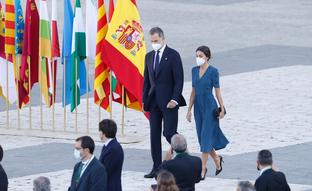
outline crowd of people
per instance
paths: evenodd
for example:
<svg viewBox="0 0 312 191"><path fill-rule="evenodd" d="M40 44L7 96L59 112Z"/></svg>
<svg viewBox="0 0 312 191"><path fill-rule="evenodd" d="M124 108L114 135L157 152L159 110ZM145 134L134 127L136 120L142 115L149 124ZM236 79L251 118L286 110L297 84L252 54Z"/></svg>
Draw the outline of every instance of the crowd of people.
<svg viewBox="0 0 312 191"><path fill-rule="evenodd" d="M218 69L211 65L210 60L212 56L209 47L201 46L196 49L196 65L192 70L192 91L190 96L186 120L191 122L193 109L198 141L200 146L201 158L192 155L188 152L186 139L183 135L178 133L178 112L179 108L187 105L182 93L184 81L183 66L180 55L177 51L166 45L164 31L158 27L153 27L149 33L153 50L146 54L145 63L143 94L143 112L149 112L151 153L153 164L150 172L143 177L157 179L157 184L150 185L152 191L194 191L196 183L206 179L208 157L211 156L215 164L215 176L219 175L223 169L222 164L224 159L216 151L224 148L230 143L222 132L219 121L226 115L226 111L221 94ZM121 177L124 159L124 152L116 138L117 126L113 120L105 119L99 123L100 138L104 143L99 160L94 156L95 144L93 139L89 136L83 136L76 139L75 143L74 156L80 161L75 165L68 191L122 191ZM273 161L271 152L267 150L261 150L258 155L257 165L260 175L254 185L249 182L238 182L237 191L286 191L290 190L284 174L272 168ZM47 191L51 190L49 178L39 176L34 182L34 190ZM7 191L8 182L7 177L0 164L0 191ZM163 159L162 153L161 133L172 147ZM1 148L0 161L2 160L3 152Z"/></svg>
<svg viewBox="0 0 312 191"><path fill-rule="evenodd" d="M75 166L72 174L71 183L67 191L122 191L122 186L121 181L124 155L122 147L118 142L115 136L117 131L117 127L114 121L107 119L101 122L99 126L100 136L104 143L99 160L94 156L95 143L92 138L88 136L83 136L76 139L74 146L74 155L79 161ZM203 181L201 177L201 159L196 156L192 156L188 151L187 146L187 142L184 136L180 134L175 134L171 140L171 151L167 153L164 160L158 169L155 178L157 183L151 185L150 191L195 191L195 184ZM262 150L258 153L257 160L257 169L261 172L254 185L248 181L239 181L237 187L237 191L291 191L284 174L274 169L272 153L268 150ZM50 179L49 178L41 176L33 180L33 191L52 191ZM8 191L8 178L3 168L0 164L0 191ZM0 144L0 161L1 163L3 156L3 150Z"/></svg>

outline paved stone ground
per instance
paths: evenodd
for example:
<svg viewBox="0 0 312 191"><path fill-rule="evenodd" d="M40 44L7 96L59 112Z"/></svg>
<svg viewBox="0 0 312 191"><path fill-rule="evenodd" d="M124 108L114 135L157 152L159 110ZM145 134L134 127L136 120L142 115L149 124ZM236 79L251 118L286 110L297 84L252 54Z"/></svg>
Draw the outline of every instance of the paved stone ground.
<svg viewBox="0 0 312 191"><path fill-rule="evenodd" d="M214 0L173 0L169 1L163 0L138 0L138 5L141 11L143 25L146 31L153 26L160 25L165 31L168 44L180 51L183 61L186 81L191 80L190 71L194 64L194 50L200 45L205 44L211 47L213 55L212 63L217 67L223 76L271 68L295 65L312 65L312 1L308 0ZM7 150L3 164L8 173L10 179L30 175L72 169L74 162L72 155L72 144L64 143L47 143L28 147L14 148ZM293 184L312 185L312 169L310 163L311 159L312 142L308 141L300 144L284 146L272 149L277 166L285 172L289 182ZM255 165L256 152L246 152L241 154L225 155L224 172L220 175L222 185L228 179L254 180L257 176ZM151 165L149 149L139 148L126 148L125 171L147 172ZM38 105L38 88L33 89L34 105ZM6 109L3 100L0 100L0 112ZM57 91L61 93L61 79L58 79L58 87ZM59 66L59 78L62 74L62 70ZM208 169L214 169L211 163ZM207 175L212 177L212 170ZM60 94L56 100L61 101ZM98 146L96 151L97 155L100 149ZM250 136L257 136L256 132ZM247 145L241 145L243 149ZM63 1L59 0L60 6ZM59 25L62 26L62 19ZM16 108L11 105L11 109ZM270 83L264 85L270 86Z"/></svg>

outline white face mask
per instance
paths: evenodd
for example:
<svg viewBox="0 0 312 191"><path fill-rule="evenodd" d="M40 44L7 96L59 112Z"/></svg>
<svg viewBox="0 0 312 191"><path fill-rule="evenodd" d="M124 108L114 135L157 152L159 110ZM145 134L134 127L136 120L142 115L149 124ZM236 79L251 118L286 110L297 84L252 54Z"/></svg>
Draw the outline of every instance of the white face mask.
<svg viewBox="0 0 312 191"><path fill-rule="evenodd" d="M81 160L82 158L80 154L80 151L76 149L74 149L74 156L78 161L78 159Z"/></svg>
<svg viewBox="0 0 312 191"><path fill-rule="evenodd" d="M157 51L163 46L159 43L152 43L152 47L154 51Z"/></svg>
<svg viewBox="0 0 312 191"><path fill-rule="evenodd" d="M200 66L204 64L205 63L205 59L198 57L196 57L196 60L197 66Z"/></svg>

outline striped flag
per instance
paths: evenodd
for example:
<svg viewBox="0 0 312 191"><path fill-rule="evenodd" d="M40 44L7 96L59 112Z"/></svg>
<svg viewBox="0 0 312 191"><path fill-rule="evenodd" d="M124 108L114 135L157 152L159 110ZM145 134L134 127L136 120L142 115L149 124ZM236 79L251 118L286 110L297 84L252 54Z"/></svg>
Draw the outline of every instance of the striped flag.
<svg viewBox="0 0 312 191"><path fill-rule="evenodd" d="M17 99L17 90L15 80L15 74L16 68L14 64L13 60L15 53L15 14L14 1L12 0L6 0L5 3L5 13L4 46L4 54L0 55L0 85L2 88L2 93L5 98L11 103L14 103ZM5 60L8 60L8 69L7 66L7 61Z"/></svg>
<svg viewBox="0 0 312 191"><path fill-rule="evenodd" d="M19 108L21 108L29 102L29 95L31 90L29 88L29 81L31 81L31 87L38 82L39 54L39 15L35 0L27 0L26 6L25 23L24 34L23 39L24 43L22 53L22 61L20 73L20 77L18 89L19 93L19 104L20 102Z"/></svg>
<svg viewBox="0 0 312 191"><path fill-rule="evenodd" d="M71 71L71 59L72 39L73 23L74 15L70 1L71 0L64 0L64 14L63 31L62 58L62 62L66 61L66 67L64 73L65 71L66 78L64 79L63 88L63 106L67 105L71 103L71 79L72 76ZM85 60L81 60L79 64L79 68L80 72L78 77L80 81L80 96L84 95L87 92L86 83L87 79L86 78L86 67L84 61ZM89 89L88 91L90 91L90 87ZM64 95L65 92L65 97Z"/></svg>
<svg viewBox="0 0 312 191"><path fill-rule="evenodd" d="M82 82L80 79L80 73L83 71L80 71L79 63L85 59L86 57L86 36L84 26L83 17L80 0L76 0L75 7L75 12L74 17L73 28L71 54L71 81L70 85L71 97L70 101L71 103L71 113L80 103L80 87Z"/></svg>
<svg viewBox="0 0 312 191"><path fill-rule="evenodd" d="M114 11L114 0L110 0L109 7L109 23L111 21Z"/></svg>
<svg viewBox="0 0 312 191"><path fill-rule="evenodd" d="M58 34L57 19L57 2L56 0L52 0L52 19L51 23L52 39L52 56L53 72L52 70L53 76L53 85L54 83L53 90L54 90L53 95L53 103L55 103L56 91L56 81L57 67L58 59L60 56L60 51Z"/></svg>
<svg viewBox="0 0 312 191"><path fill-rule="evenodd" d="M114 13L106 36L103 45L102 54L103 52L103 59L115 73L118 80L121 84L123 84L127 92L126 99L126 106L137 110L141 110L142 102L143 73L144 69L145 56L146 50L142 26L141 26L139 13L134 0L125 0L123 1L117 1Z"/></svg>
<svg viewBox="0 0 312 191"><path fill-rule="evenodd" d="M14 55L15 53L15 13L14 0L5 0L5 53L8 54Z"/></svg>
<svg viewBox="0 0 312 191"><path fill-rule="evenodd" d="M108 27L107 19L106 14L104 2L104 0L98 0L98 22L97 27L96 44L96 49L95 70L94 91L94 99L95 103L99 105L103 108L110 112L111 108L110 107L109 98L110 92L109 71L107 64L103 62L102 57L102 53L101 51L103 42L107 33Z"/></svg>
<svg viewBox="0 0 312 191"><path fill-rule="evenodd" d="M41 89L41 93L44 97L45 104L48 106L51 106L51 97L54 91L53 92L52 81L52 74L51 59L52 55L51 44L51 38L50 23L48 13L47 5L47 1L45 0L41 0L40 3L40 38L39 42L40 54L40 59L41 71L39 71L41 74L41 79L40 83Z"/></svg>

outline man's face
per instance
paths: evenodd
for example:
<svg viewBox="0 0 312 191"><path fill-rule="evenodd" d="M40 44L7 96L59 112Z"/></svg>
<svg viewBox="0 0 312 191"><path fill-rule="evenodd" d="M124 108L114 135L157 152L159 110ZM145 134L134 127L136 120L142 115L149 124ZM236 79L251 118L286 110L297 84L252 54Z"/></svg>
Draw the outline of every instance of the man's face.
<svg viewBox="0 0 312 191"><path fill-rule="evenodd" d="M101 140L105 142L107 139L107 138L103 132L101 131L99 131L99 136Z"/></svg>
<svg viewBox="0 0 312 191"><path fill-rule="evenodd" d="M81 146L81 141L77 141L75 144L75 149L79 151L80 153L81 158L84 159L86 155L87 151L87 149L83 149Z"/></svg>
<svg viewBox="0 0 312 191"><path fill-rule="evenodd" d="M156 32L155 34L151 35L150 38L152 44L161 44L163 47L164 41L164 39L160 37Z"/></svg>

